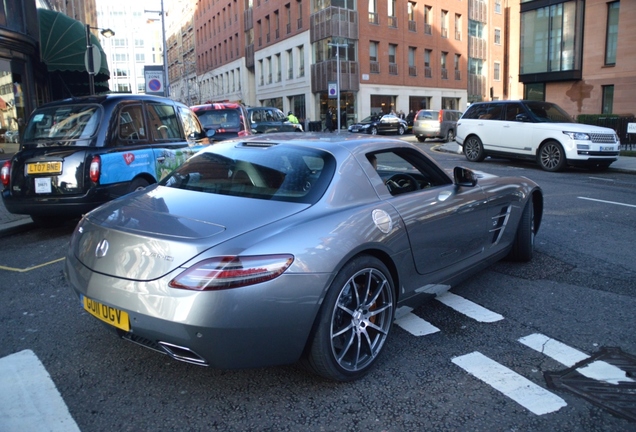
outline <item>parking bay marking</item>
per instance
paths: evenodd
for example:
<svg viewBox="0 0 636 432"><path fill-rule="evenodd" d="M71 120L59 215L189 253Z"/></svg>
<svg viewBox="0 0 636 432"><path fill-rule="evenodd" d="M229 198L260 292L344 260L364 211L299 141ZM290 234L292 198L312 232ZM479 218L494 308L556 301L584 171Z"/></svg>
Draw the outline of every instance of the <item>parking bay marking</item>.
<svg viewBox="0 0 636 432"><path fill-rule="evenodd" d="M541 415L554 412L568 405L563 399L539 386L508 368L475 351L465 355L453 358L452 362L480 380L486 383L530 411L537 415Z"/></svg>
<svg viewBox="0 0 636 432"><path fill-rule="evenodd" d="M64 401L47 371L33 351L29 350L24 350L0 359L0 430L21 430L37 432L80 432L79 428L72 417Z"/></svg>
<svg viewBox="0 0 636 432"><path fill-rule="evenodd" d="M30 271L49 265L59 262L64 260L66 258L61 258L41 264L23 269L4 266L0 265L0 270L4 270L8 271L19 272L21 273Z"/></svg>
<svg viewBox="0 0 636 432"><path fill-rule="evenodd" d="M577 197L580 199L598 202L603 203L611 204L629 207L636 208L636 205L611 201L596 199L584 197Z"/></svg>

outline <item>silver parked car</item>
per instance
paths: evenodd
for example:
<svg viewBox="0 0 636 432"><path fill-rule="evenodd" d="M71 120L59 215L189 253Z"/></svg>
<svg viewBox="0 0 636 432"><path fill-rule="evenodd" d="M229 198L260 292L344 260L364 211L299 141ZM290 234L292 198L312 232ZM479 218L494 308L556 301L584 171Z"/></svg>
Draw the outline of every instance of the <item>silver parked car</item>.
<svg viewBox="0 0 636 432"><path fill-rule="evenodd" d="M417 147L401 140L316 133L296 134L285 133L254 136L209 146L194 156L158 184L109 203L85 215L73 233L64 271L83 308L123 338L186 362L223 368L257 367L301 362L315 373L333 380L354 380L369 371L386 345L398 307L413 306L504 257L525 262L533 257L534 237L541 223L543 200L540 186L525 178L502 178L457 167L451 177Z"/></svg>

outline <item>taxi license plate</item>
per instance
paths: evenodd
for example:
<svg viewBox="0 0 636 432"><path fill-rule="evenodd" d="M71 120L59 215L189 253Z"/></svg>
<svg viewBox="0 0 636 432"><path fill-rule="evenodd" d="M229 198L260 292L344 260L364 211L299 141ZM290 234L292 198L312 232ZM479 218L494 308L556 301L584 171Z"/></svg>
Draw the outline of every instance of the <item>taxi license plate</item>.
<svg viewBox="0 0 636 432"><path fill-rule="evenodd" d="M43 162L31 163L27 165L27 174L53 174L58 173L58 174L62 172L62 162L59 161L55 162Z"/></svg>
<svg viewBox="0 0 636 432"><path fill-rule="evenodd" d="M124 331L130 331L130 326L129 317L127 313L112 307L103 304L82 295L82 301L84 309L93 316Z"/></svg>

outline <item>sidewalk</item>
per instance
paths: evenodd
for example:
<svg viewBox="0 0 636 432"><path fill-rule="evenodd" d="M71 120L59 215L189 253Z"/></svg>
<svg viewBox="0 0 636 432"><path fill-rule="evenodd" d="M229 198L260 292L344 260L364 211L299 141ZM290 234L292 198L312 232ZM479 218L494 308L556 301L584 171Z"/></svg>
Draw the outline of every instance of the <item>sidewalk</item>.
<svg viewBox="0 0 636 432"><path fill-rule="evenodd" d="M2 200L0 198L0 237L24 230L32 228L32 221L29 216L12 214L7 211ZM618 158L618 160L610 165L608 171L616 171L636 174L636 157L627 157L623 156ZM433 144L433 150L443 152L459 154L459 146L454 142L448 143ZM10 158L11 155L4 153L0 153L0 165L3 160Z"/></svg>

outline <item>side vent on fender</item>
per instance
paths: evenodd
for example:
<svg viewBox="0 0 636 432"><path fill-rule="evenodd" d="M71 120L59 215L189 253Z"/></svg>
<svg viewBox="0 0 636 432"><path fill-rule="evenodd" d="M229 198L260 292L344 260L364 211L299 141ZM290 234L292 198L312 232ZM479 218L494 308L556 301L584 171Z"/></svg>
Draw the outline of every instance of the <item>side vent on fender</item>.
<svg viewBox="0 0 636 432"><path fill-rule="evenodd" d="M492 246L497 245L501 238L503 234L505 228L508 222L511 210L511 206L507 206L502 208L498 215L492 217L492 227L489 231L492 235Z"/></svg>

